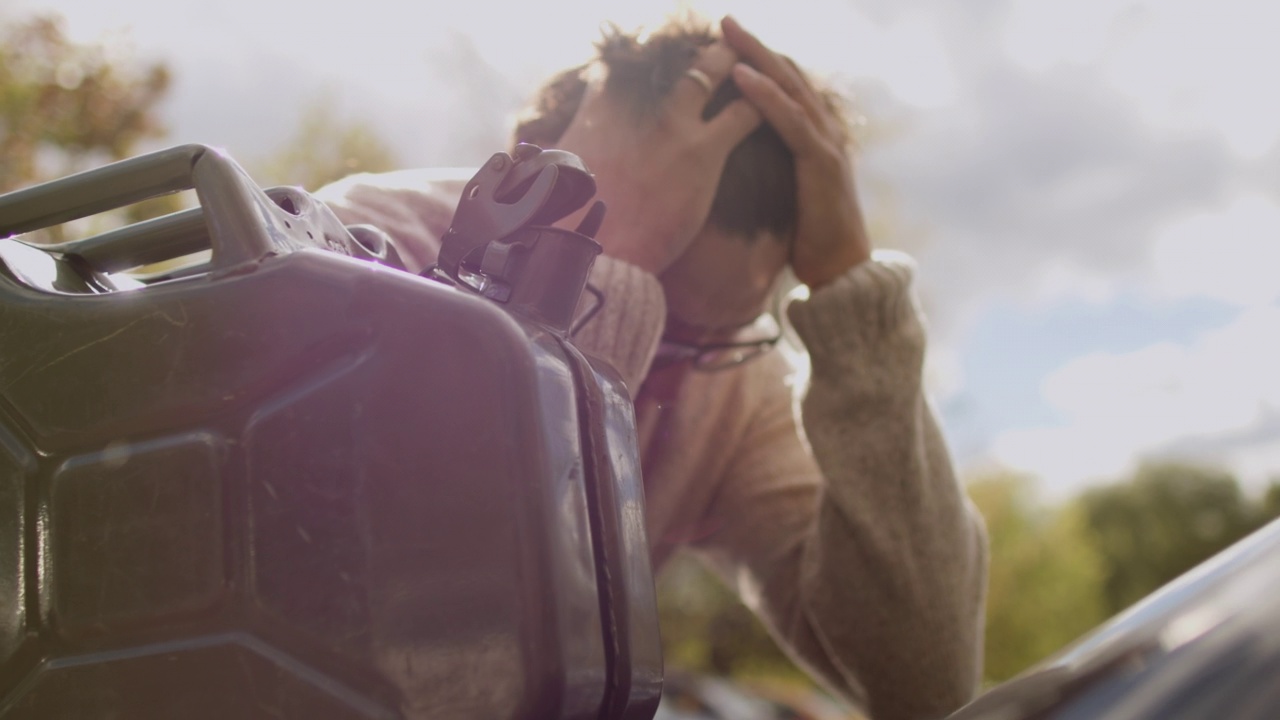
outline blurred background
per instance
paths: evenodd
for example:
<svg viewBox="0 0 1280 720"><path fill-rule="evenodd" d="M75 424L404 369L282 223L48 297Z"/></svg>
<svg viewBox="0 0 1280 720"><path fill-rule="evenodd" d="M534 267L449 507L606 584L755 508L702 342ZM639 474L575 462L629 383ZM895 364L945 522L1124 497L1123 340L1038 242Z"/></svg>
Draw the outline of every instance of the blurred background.
<svg viewBox="0 0 1280 720"><path fill-rule="evenodd" d="M0 192L174 143L199 142L225 147L262 184L299 184L311 189L348 173L418 166L473 166L503 147L520 102L551 72L587 59L605 21L629 28L654 25L668 12L689 7L714 18L730 11L769 43L848 95L864 119L858 173L877 243L916 254L932 340L927 376L957 461L990 526L992 553L986 676L989 683L1008 678L1280 512L1280 102L1273 77L1280 64L1280 6L1260 0L809 0L797 3L594 0L312 3L235 0L0 0ZM681 558L661 578L664 631L672 668L735 678L775 692L808 692L803 680L744 609L691 558ZM138 207L137 217L174 209L178 198Z"/></svg>

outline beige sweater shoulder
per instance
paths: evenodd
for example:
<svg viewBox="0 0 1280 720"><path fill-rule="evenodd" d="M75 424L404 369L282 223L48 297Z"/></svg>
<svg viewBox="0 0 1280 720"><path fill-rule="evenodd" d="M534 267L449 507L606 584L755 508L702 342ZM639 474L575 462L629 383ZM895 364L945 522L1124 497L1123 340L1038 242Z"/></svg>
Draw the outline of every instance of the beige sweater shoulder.
<svg viewBox="0 0 1280 720"><path fill-rule="evenodd" d="M926 333L912 294L913 264L902 255L882 254L788 308L788 317L806 349L810 367L806 388L797 384L803 374L778 351L729 371L683 373L672 389L643 384L665 319L665 303L656 278L608 256L599 259L590 280L606 294L605 306L576 339L585 349L615 364L634 393L646 491L647 523L655 566L683 547L696 550L737 589L794 658L831 688L879 720L940 717L972 697L980 677L987 549L982 523L958 484L948 452L921 384ZM431 263L467 175L448 179L426 170L375 176L355 176L316 193L347 223L371 223L389 233L414 270Z"/></svg>

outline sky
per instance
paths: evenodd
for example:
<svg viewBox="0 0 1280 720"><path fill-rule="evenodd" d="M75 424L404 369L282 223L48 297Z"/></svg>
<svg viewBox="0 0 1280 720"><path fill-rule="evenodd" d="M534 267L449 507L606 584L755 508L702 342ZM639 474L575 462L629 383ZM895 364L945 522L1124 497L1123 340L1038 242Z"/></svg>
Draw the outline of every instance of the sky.
<svg viewBox="0 0 1280 720"><path fill-rule="evenodd" d="M769 43L850 96L867 119L867 139L857 161L862 198L882 235L875 242L912 251L921 265L918 286L930 318L929 383L958 463L969 474L1004 468L1033 474L1051 499L1122 476L1146 459L1171 458L1228 466L1253 490L1280 472L1280 94L1273 85L1280 58L1280 4L1262 0L805 0L792 2L683 2L714 18L729 11ZM472 166L502 147L520 101L548 74L585 59L606 20L627 28L653 24L676 5L632 0L424 3L373 0L336 4L234 0L0 0L0 22L32 12L58 12L75 40L107 43L172 66L176 82L163 110L172 132L163 144L193 141L219 145L250 167L287 141L306 107L324 98L340 117L372 125L406 165Z"/></svg>

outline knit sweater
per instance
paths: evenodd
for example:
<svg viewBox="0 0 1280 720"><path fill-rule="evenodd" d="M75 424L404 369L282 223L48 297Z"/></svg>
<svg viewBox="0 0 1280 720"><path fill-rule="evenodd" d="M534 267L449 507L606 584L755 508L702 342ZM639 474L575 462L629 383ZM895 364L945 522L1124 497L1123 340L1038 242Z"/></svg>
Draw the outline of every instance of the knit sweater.
<svg viewBox="0 0 1280 720"><path fill-rule="evenodd" d="M925 342L924 324L911 292L914 265L906 256L881 253L788 308L787 316L809 354L808 388L796 388L797 368L783 353L773 352L729 370L706 372L671 369L647 373L667 316L663 292L655 276L608 256L598 258L590 279L607 297L602 309L575 338L582 348L613 363L634 394L646 498L647 529L655 568L681 548L694 549L739 593L791 655L829 687L878 720L940 717L972 697L980 675L987 549L982 522L956 481L950 456L921 385ZM345 223L370 223L388 232L413 271L432 262L466 177L427 171L352 176L317 193Z"/></svg>

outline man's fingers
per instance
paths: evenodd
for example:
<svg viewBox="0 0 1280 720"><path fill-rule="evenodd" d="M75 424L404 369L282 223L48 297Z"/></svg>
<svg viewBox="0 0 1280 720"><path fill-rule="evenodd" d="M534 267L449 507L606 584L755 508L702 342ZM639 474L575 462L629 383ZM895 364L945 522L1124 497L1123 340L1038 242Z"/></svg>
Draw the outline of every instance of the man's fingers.
<svg viewBox="0 0 1280 720"><path fill-rule="evenodd" d="M670 99L672 111L688 117L698 117L717 88L727 79L738 59L737 54L724 43L719 41L699 50L690 70L677 80Z"/></svg>
<svg viewBox="0 0 1280 720"><path fill-rule="evenodd" d="M766 46L754 35L746 30L731 17L726 15L721 24L726 44L738 53L742 60L773 80L794 98L805 85L793 66L785 61L782 57Z"/></svg>
<svg viewBox="0 0 1280 720"><path fill-rule="evenodd" d="M779 134L790 149L798 156L812 150L819 140L813 122L803 106L782 89L773 79L745 64L740 63L734 68L733 77L743 94Z"/></svg>
<svg viewBox="0 0 1280 720"><path fill-rule="evenodd" d="M817 99L812 89L798 68L793 62L770 49L751 33L743 28L731 16L726 16L721 23L725 41L730 47L738 53L742 60L776 83L786 95L798 103L811 118L817 118Z"/></svg>

